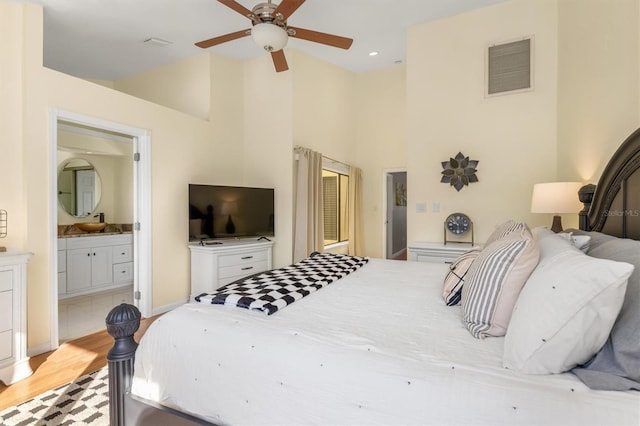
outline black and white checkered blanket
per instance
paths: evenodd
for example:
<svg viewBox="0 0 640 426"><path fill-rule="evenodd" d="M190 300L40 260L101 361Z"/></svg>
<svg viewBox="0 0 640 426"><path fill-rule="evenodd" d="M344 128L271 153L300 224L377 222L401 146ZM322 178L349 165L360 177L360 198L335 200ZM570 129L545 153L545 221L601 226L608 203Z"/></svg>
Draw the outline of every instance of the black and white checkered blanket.
<svg viewBox="0 0 640 426"><path fill-rule="evenodd" d="M194 298L197 302L215 304L231 305L251 310L257 310L262 311L269 315L343 277L356 270L368 262L368 258L328 253L314 253L309 257L297 263L281 268L252 275L219 288L217 292L212 294L204 293Z"/></svg>

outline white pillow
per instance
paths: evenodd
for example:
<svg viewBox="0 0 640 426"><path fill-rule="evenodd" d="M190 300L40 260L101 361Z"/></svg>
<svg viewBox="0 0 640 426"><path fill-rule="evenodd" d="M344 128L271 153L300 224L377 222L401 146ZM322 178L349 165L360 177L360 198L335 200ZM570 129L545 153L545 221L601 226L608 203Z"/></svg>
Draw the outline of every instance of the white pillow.
<svg viewBox="0 0 640 426"><path fill-rule="evenodd" d="M504 346L503 367L531 374L546 374L561 373L588 361L605 343L622 305L628 279L634 268L631 264L589 257L576 248L567 240L548 230L535 228L534 232L540 252L540 261L528 280L515 305L505 338Z"/></svg>

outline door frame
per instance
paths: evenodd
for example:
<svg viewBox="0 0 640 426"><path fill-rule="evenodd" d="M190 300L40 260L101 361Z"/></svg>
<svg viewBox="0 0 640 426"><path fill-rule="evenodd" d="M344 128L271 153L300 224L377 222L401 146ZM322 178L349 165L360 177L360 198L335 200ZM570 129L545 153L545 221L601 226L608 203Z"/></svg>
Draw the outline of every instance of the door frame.
<svg viewBox="0 0 640 426"><path fill-rule="evenodd" d="M139 154L139 160L133 163L133 223L134 303L139 308L143 317L150 317L152 313L152 257L151 232L152 228L151 203L151 136L148 130L134 127L94 117L53 108L49 112L50 170L49 182L50 242L50 348L54 351L59 345L58 308L58 271L57 256L58 244L57 173L58 167L57 148L58 120L128 135L132 137L134 154ZM135 291L139 291L140 299L135 298Z"/></svg>
<svg viewBox="0 0 640 426"><path fill-rule="evenodd" d="M387 177L393 173L402 172L407 173L407 167L403 168L387 168L383 169L382 174L382 201L381 205L382 225L382 258L387 258L387 222L389 218L387 216L387 199L388 195L387 186Z"/></svg>

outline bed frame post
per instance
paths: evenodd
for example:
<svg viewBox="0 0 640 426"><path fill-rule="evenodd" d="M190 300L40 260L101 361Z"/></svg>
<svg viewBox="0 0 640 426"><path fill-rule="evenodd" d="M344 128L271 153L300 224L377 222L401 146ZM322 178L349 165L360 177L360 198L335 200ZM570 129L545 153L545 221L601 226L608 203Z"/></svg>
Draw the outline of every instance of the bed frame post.
<svg viewBox="0 0 640 426"><path fill-rule="evenodd" d="M596 187L596 185L592 184L588 184L581 187L578 193L579 200L584 204L584 208L579 212L579 230L590 231L591 227L589 221L588 215L593 198Z"/></svg>
<svg viewBox="0 0 640 426"><path fill-rule="evenodd" d="M140 325L141 313L135 306L123 303L111 310L105 320L108 333L114 338L114 344L107 354L109 373L109 394L110 416L110 426L125 426L125 395L130 390L136 349L138 345L133 338Z"/></svg>

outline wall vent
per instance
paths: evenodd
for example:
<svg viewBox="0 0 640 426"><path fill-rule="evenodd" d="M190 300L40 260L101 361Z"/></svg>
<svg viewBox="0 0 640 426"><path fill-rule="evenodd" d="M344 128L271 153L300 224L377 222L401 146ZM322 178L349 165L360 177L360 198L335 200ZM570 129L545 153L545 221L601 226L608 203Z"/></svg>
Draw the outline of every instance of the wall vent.
<svg viewBox="0 0 640 426"><path fill-rule="evenodd" d="M505 43L492 45L487 48L486 92L487 96L531 90L533 86L533 37L527 38Z"/></svg>

